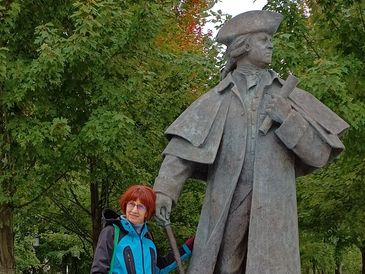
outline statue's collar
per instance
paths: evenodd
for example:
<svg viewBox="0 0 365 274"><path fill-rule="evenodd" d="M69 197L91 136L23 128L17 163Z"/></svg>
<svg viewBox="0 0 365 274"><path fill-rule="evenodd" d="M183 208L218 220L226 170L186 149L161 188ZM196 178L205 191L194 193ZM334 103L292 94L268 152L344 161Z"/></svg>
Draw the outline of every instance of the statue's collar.
<svg viewBox="0 0 365 274"><path fill-rule="evenodd" d="M258 76L262 73L266 72L267 70L268 69L263 69L253 65L247 64L243 65L241 65L236 68L235 71L239 73L247 76L250 75L254 75Z"/></svg>
<svg viewBox="0 0 365 274"><path fill-rule="evenodd" d="M233 80L231 72L229 72L224 79L221 80L214 88L214 89L217 93L221 93L227 89L229 87L236 84L235 83L234 80Z"/></svg>
<svg viewBox="0 0 365 274"><path fill-rule="evenodd" d="M233 77L232 76L232 72L229 72L225 78L219 82L217 86L215 86L214 90L219 93L220 93L224 92L227 88L233 86L237 86L237 84ZM261 70L263 71L267 71L271 76L271 81L267 84L271 84L275 79L278 79L280 82L280 79L275 71L274 71L270 69L268 70Z"/></svg>

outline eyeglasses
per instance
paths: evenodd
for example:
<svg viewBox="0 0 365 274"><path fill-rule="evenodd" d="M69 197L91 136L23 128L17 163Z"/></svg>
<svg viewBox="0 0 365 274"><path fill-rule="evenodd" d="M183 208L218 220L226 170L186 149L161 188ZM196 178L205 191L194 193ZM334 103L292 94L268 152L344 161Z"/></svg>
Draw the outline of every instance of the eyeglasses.
<svg viewBox="0 0 365 274"><path fill-rule="evenodd" d="M146 207L142 204L138 204L133 201L131 201L127 203L127 208L131 209L135 209L133 208L137 207L137 210L140 211L146 211Z"/></svg>

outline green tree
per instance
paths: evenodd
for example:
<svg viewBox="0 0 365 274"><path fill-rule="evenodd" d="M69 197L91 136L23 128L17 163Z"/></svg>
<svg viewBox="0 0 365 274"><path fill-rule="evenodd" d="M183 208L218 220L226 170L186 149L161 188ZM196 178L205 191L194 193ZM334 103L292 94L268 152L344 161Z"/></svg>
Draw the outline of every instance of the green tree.
<svg viewBox="0 0 365 274"><path fill-rule="evenodd" d="M163 130L187 105L210 86L205 79L215 80L210 76L217 75L214 59L215 48L205 49L204 44L207 39L202 33L187 32L185 21L180 18L190 13L202 17L208 1L185 2L181 5L180 1L127 1L105 0L81 1L60 1L16 0L0 2L0 69L1 145L0 240L0 273L14 273L15 264L13 239L16 239L16 256L20 267L25 271L27 262L35 268L42 268L45 259L53 266L62 266L69 257L84 259L87 268L90 261L90 245L95 247L101 227L101 209L111 203L114 208L115 199L129 184L143 181L152 182L156 174L164 141ZM30 253L23 254L35 233L41 234L41 246L36 249L37 259ZM167 41L163 38L174 34L183 37L199 37L199 44L182 47L184 39ZM178 4L180 8L178 17L175 8Z"/></svg>
<svg viewBox="0 0 365 274"><path fill-rule="evenodd" d="M344 138L346 151L341 157L328 167L310 176L302 178L298 183L299 216L302 244L302 255L310 252L309 246L317 242L333 245L333 252L318 252L318 259L322 264L321 270L325 271L324 262L333 260L336 273L341 273L341 265L344 252L351 245L357 246L363 255L362 273L365 273L364 234L363 228L365 220L363 202L365 195L362 184L364 182L365 158L364 147L359 140L364 140L365 108L364 92L365 76L363 68L365 64L364 56L365 24L364 17L365 3L361 1L338 0L334 1L320 0L286 1L268 1L267 8L280 12L284 15L284 21L276 38L276 52L274 67L284 76L290 72L298 75L301 80L299 86L311 92L318 98L347 121L350 125L350 129ZM311 263L309 257L302 257L303 265Z"/></svg>

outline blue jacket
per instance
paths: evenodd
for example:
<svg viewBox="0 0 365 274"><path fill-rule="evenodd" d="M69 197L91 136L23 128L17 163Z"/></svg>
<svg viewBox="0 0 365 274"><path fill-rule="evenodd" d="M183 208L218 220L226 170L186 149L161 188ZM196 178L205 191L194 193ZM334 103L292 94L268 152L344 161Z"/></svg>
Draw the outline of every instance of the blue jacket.
<svg viewBox="0 0 365 274"><path fill-rule="evenodd" d="M112 224L117 224L120 230L119 240L116 251L113 274L161 274L168 273L176 268L176 263L172 252L163 257L158 255L156 248L146 223L144 224L140 234L138 234L133 225L123 216L119 216L114 212L110 210L104 210L103 215L106 224L100 234L97 246L95 251L94 258L91 270L91 274L107 274L110 267L110 263L113 251L114 228ZM191 249L185 244L180 248L181 260L186 260L191 254Z"/></svg>

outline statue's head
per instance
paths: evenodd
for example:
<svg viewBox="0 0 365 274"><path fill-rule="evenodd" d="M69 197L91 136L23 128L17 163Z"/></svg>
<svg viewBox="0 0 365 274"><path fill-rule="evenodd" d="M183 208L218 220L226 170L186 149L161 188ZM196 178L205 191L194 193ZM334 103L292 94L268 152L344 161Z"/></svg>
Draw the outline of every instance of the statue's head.
<svg viewBox="0 0 365 274"><path fill-rule="evenodd" d="M231 64L229 70L232 70L237 64L241 63L254 65L261 68L265 68L271 63L272 57L272 36L278 28L283 18L281 14L269 11L249 11L238 15L227 21L219 31L216 38L217 42L227 45L227 49L226 53Z"/></svg>

